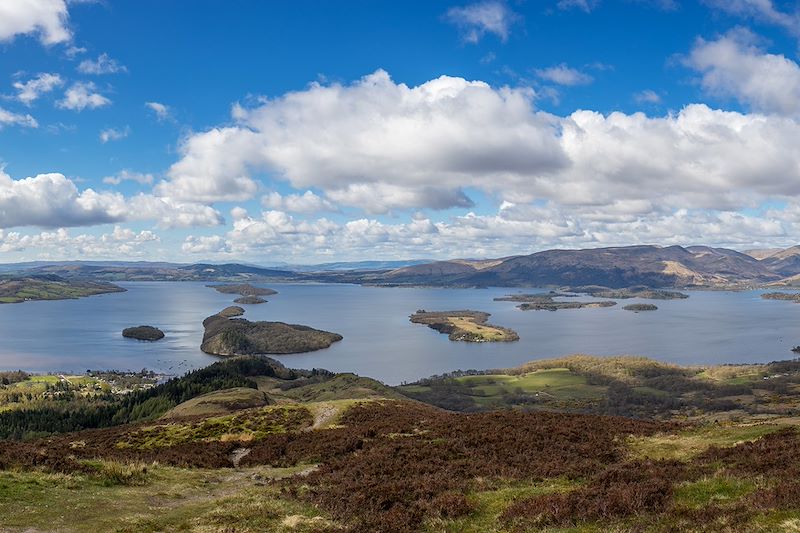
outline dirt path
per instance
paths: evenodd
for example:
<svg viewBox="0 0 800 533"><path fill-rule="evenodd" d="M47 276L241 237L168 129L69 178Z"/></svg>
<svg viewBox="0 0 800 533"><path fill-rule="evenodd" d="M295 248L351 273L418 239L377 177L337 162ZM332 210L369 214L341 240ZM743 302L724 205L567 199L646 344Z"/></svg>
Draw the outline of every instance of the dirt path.
<svg viewBox="0 0 800 533"><path fill-rule="evenodd" d="M306 431L321 429L330 424L336 417L339 413L340 409L335 406L330 405L321 407L314 415L314 424Z"/></svg>
<svg viewBox="0 0 800 533"><path fill-rule="evenodd" d="M250 448L238 448L233 450L230 455L230 459L234 467L238 469L241 460L249 454L251 450Z"/></svg>

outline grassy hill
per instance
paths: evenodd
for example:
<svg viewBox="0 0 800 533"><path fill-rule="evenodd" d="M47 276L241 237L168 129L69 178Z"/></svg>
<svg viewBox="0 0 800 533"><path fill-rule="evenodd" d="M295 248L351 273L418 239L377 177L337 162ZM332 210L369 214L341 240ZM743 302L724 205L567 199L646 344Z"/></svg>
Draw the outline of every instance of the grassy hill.
<svg viewBox="0 0 800 533"><path fill-rule="evenodd" d="M576 357L536 362L511 370L448 376L394 389L373 380L349 374L292 370L264 357L232 358L145 391L106 401L126 413L149 413L89 429L24 440L0 440L0 507L5 531L277 531L414 532L621 531L791 531L800 521L800 491L796 490L800 463L800 437L792 409L798 362L688 369L641 358ZM621 384L651 396L683 398L701 390L710 397L708 406L655 404L652 417L638 419L594 414L608 409L609 392ZM458 413L406 398L436 391L440 381L448 382L482 412ZM740 393L744 404L726 412L718 408L714 387ZM544 404L492 403L521 391L546 397ZM774 379L784 384L770 391ZM784 385L788 393L772 394Z"/></svg>
<svg viewBox="0 0 800 533"><path fill-rule="evenodd" d="M72 299L107 293L122 292L126 290L111 283L102 282L69 280L50 275L44 276L10 277L0 278L0 303L20 303L26 301Z"/></svg>

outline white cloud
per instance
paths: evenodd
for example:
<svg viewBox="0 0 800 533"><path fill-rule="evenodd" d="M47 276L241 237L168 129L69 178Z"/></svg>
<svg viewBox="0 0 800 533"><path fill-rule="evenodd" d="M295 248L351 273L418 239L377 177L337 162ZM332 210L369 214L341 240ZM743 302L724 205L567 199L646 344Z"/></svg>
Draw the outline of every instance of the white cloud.
<svg viewBox="0 0 800 533"><path fill-rule="evenodd" d="M724 97L733 97L757 111L763 112L796 115L800 114L800 65L785 56L766 53L754 44L755 36L744 30L730 32L714 41L698 40L685 62L690 67L702 74L701 83L703 88L711 94Z"/></svg>
<svg viewBox="0 0 800 533"><path fill-rule="evenodd" d="M235 124L191 135L182 143L182 158L169 169L168 178L156 187L156 193L191 203L250 199L259 188L258 174L268 172L272 179L284 179L301 192L312 187L336 205L359 207L367 213L397 212L404 209L468 207L472 204L463 191L468 187L516 203L544 200L587 212L616 209L620 202L648 201L667 209L683 208L729 210L754 207L769 198L792 198L800 192L800 123L792 118L752 113L723 112L698 103L661 117L633 114L578 111L562 118L534 110L528 90L493 88L484 83L444 77L413 87L393 83L385 73L379 72L350 85L317 85L267 101L254 109L235 108ZM289 211L281 196L264 204L272 210Z"/></svg>
<svg viewBox="0 0 800 533"><path fill-rule="evenodd" d="M0 107L0 129L7 125L14 125L33 128L37 128L38 126L36 119L29 114L20 114L12 112Z"/></svg>
<svg viewBox="0 0 800 533"><path fill-rule="evenodd" d="M559 0L557 3L557 7L562 10L577 9L588 13L595 9L599 3L599 0Z"/></svg>
<svg viewBox="0 0 800 533"><path fill-rule="evenodd" d="M219 211L207 205L182 202L149 194L141 194L128 198L117 192L99 192L89 188L80 191L73 181L58 173L42 174L16 181L0 169L0 229L23 226L36 226L48 228L87 226L126 221L155 221L161 228L175 228L201 226L216 226L225 222Z"/></svg>
<svg viewBox="0 0 800 533"><path fill-rule="evenodd" d="M46 45L51 45L68 41L72 38L68 26L68 9L64 0L3 0L0 4L0 41L9 41L19 35L36 34L41 42Z"/></svg>
<svg viewBox="0 0 800 533"><path fill-rule="evenodd" d="M0 169L0 228L20 226L61 227L91 225L119 221L125 217L126 212L124 198L119 194L99 193L90 188L80 192L73 182L60 173L43 174L15 181L7 174Z"/></svg>
<svg viewBox="0 0 800 533"><path fill-rule="evenodd" d="M241 208L235 212L233 229L223 235L189 236L181 249L186 253L235 257L265 257L306 262L318 260L414 257L439 258L466 257L499 257L556 247L563 248L610 246L660 243L665 245L708 244L742 248L757 243L791 244L800 227L800 205L756 216L729 211L712 211L681 209L661 209L646 201L620 201L610 211L580 212L551 203L536 206L504 202L495 214L469 214L437 222L418 214L403 222L388 223L366 218L337 223L324 218L313 220L299 220L284 212L269 210L254 218Z"/></svg>
<svg viewBox="0 0 800 533"><path fill-rule="evenodd" d="M127 137L130 133L130 126L126 126L123 128L107 128L101 131L99 135L99 140L104 144L110 141L115 141L123 139Z"/></svg>
<svg viewBox="0 0 800 533"><path fill-rule="evenodd" d="M489 0L474 3L461 7L451 7L446 14L446 19L460 28L464 41L471 43L477 43L488 33L494 34L504 42L508 39L512 26L519 18L503 1L495 0Z"/></svg>
<svg viewBox="0 0 800 533"><path fill-rule="evenodd" d="M201 204L180 202L169 198L155 196L148 194L140 194L128 199L128 220L155 220L162 229L177 228L202 227L218 226L225 223L224 217L217 210L210 206Z"/></svg>
<svg viewBox="0 0 800 533"><path fill-rule="evenodd" d="M85 109L94 109L106 106L111 104L111 100L96 91L96 87L94 83L90 82L75 82L65 93L64 98L57 103L58 107L76 111L81 111Z"/></svg>
<svg viewBox="0 0 800 533"><path fill-rule="evenodd" d="M168 120L171 116L171 109L167 105L157 102L146 102L144 107L146 107L155 113L156 117L159 121Z"/></svg>
<svg viewBox="0 0 800 533"><path fill-rule="evenodd" d="M114 185L118 185L125 181L132 181L144 185L151 185L154 180L154 176L152 174L138 173L127 170L123 170L113 176L104 177L102 181L107 184Z"/></svg>
<svg viewBox="0 0 800 533"><path fill-rule="evenodd" d="M182 245L181 249L184 253L199 254L213 254L224 253L229 251L228 247L223 237L214 235L216 236L199 236L201 237L188 236Z"/></svg>
<svg viewBox="0 0 800 533"><path fill-rule="evenodd" d="M551 170L568 164L558 140L558 119L533 110L531 89L490 88L489 84L444 76L415 87L394 83L384 71L378 71L348 86L314 84L304 91L289 93L253 109L234 107L235 124L189 135L181 145L182 158L169 169L168 179L157 187L159 194L186 200L206 202L250 199L259 188L253 172L266 171L302 190L312 187L343 197L373 199L363 192L383 188L398 198L403 190L412 203L404 207L449 207L441 200L448 197L454 206L466 205L461 188Z"/></svg>
<svg viewBox="0 0 800 533"><path fill-rule="evenodd" d="M653 90L648 89L637 93L634 96L635 101L639 103L656 104L661 103L661 96Z"/></svg>
<svg viewBox="0 0 800 533"><path fill-rule="evenodd" d="M117 259L121 257L143 257L147 252L147 247L152 243L160 242L159 236L148 230L138 232L119 226L115 226L112 232L99 235L86 234L72 235L69 230L65 228L33 234L26 234L19 232L7 232L0 229L0 253L20 252L32 249L37 251L37 257L44 259L68 259L94 257L92 258L105 257Z"/></svg>
<svg viewBox="0 0 800 533"><path fill-rule="evenodd" d="M95 75L110 74L122 72L127 72L127 68L124 66L119 64L118 61L112 58L106 53L101 53L96 60L85 59L78 65L77 69L80 73Z"/></svg>
<svg viewBox="0 0 800 533"><path fill-rule="evenodd" d="M19 101L29 106L36 100L44 94L51 92L56 88L62 86L64 82L58 74L46 73L42 73L37 76L25 82L18 81L13 83L13 87L18 91L17 98Z"/></svg>
<svg viewBox="0 0 800 533"><path fill-rule="evenodd" d="M793 13L784 12L778 9L772 0L703 0L703 2L712 8L735 16L751 19L780 27L794 35L800 35L800 14L797 10Z"/></svg>
<svg viewBox="0 0 800 533"><path fill-rule="evenodd" d="M538 69L535 71L538 76L543 79L561 85L568 86L585 85L590 84L593 80L592 76L571 67L563 63L562 64L543 69Z"/></svg>
<svg viewBox="0 0 800 533"><path fill-rule="evenodd" d="M328 200L317 195L311 191L307 191L302 194L296 194L282 195L277 192L272 192L262 197L261 204L266 208L291 212L309 214L336 210L335 206Z"/></svg>
<svg viewBox="0 0 800 533"><path fill-rule="evenodd" d="M71 60L73 60L79 55L81 55L87 52L87 48L73 45L68 46L64 52L66 57Z"/></svg>

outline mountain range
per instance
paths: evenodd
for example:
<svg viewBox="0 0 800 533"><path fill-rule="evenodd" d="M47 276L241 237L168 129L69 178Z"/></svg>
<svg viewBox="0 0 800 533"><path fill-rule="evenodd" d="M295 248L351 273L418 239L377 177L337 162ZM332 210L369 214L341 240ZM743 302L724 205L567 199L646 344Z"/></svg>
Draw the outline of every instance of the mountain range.
<svg viewBox="0 0 800 533"><path fill-rule="evenodd" d="M238 263L198 263L194 264L101 262L31 263L1 266L0 270L35 275L57 275L61 277L113 281L228 281L251 280L269 282L326 282L400 286L443 286L466 287L507 286L576 286L597 285L614 288L637 286L660 287L730 287L780 285L800 285L800 246L781 249L739 251L705 246L676 246L638 245L633 246L568 250L547 250L531 254L492 259L456 259L441 261L378 261L270 268Z"/></svg>

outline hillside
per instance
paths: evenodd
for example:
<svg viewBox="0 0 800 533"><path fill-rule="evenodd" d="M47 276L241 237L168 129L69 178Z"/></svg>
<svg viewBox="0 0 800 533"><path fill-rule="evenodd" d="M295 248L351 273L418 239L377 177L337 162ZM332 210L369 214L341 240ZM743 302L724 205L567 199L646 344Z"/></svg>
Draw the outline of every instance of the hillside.
<svg viewBox="0 0 800 533"><path fill-rule="evenodd" d="M594 358L585 356L535 363L501 373L452 377L475 398L495 399L535 391L553 398L547 405L517 405L515 409L493 410L488 401L479 413L457 413L406 399L395 391L367 378L321 371L291 370L268 358L248 357L225 360L148 390L106 399L91 413L71 400L54 398L27 411L0 411L0 428L35 423L50 410L59 409L61 421L82 419L85 430L22 440L0 440L0 507L5 531L179 531L376 532L659 531L789 531L800 518L800 499L796 480L800 470L800 436L796 431L796 393L778 402L774 392L793 389L800 374L798 362L685 369L640 358ZM656 406L659 421L567 412L603 400L620 382L649 396L700 394L686 413L663 400ZM699 400L707 394L698 384L729 388L728 393L743 398L749 390L755 411ZM399 388L406 394L423 383ZM773 378L787 388L771 388Z"/></svg>
<svg viewBox="0 0 800 533"><path fill-rule="evenodd" d="M231 263L222 265L202 263L186 265L160 263L102 264L76 263L37 264L25 266L23 272L38 275L57 275L65 279L109 281L124 280L181 281L210 281L240 284L252 283L302 282L351 283L386 286L435 286L468 287L504 286L515 287L547 286L564 287L599 286L615 289L639 286L650 288L736 287L772 284L795 284L800 277L800 247L769 250L751 250L746 253L728 249L703 246L671 246L639 245L621 247L569 250L547 250L531 254L491 259L456 259L429 262L407 261L399 268L388 269L392 262L370 263L369 268L358 269L359 263L351 264L353 268L338 266L329 270L304 267L293 270L283 270Z"/></svg>
<svg viewBox="0 0 800 533"><path fill-rule="evenodd" d="M620 288L641 285L649 287L681 287L730 285L744 283L764 283L780 279L782 275L772 270L765 264L750 256L731 250L698 246L690 247L629 246L625 247L577 250L551 250L475 265L469 262L449 261L401 268L374 278L370 281L394 284L416 284L474 286L565 286L598 285L613 288Z"/></svg>
<svg viewBox="0 0 800 533"><path fill-rule="evenodd" d="M20 303L26 301L72 299L107 293L122 292L126 290L114 284L104 282L69 280L53 275L41 275L37 276L0 278L0 303Z"/></svg>

